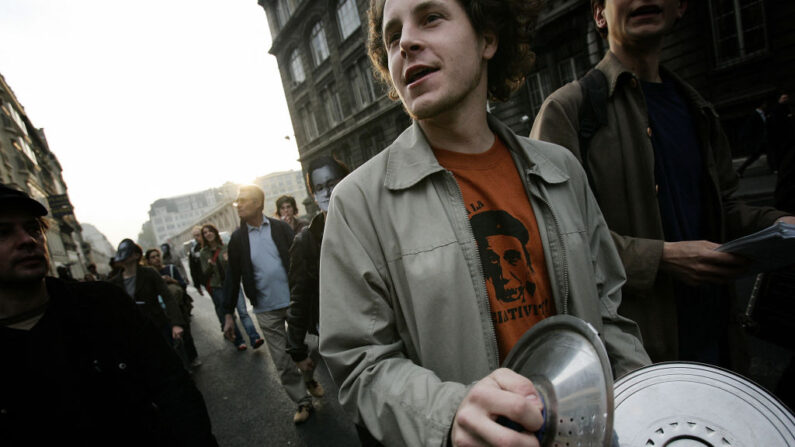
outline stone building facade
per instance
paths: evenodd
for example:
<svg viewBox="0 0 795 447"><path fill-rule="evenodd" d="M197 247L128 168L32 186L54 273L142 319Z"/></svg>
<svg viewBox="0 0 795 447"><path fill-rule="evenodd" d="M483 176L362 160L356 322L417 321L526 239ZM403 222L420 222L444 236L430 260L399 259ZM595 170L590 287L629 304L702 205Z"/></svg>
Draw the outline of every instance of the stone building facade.
<svg viewBox="0 0 795 447"><path fill-rule="evenodd" d="M50 149L43 129L34 127L24 109L2 75L0 76L0 182L10 187L27 192L30 196L44 205L49 211L50 228L47 235L51 266L51 273L55 275L57 267L64 266L68 268L74 278L83 278L86 272L86 265L92 261L90 245L84 242L81 233L82 229L74 214L62 174L62 168L56 156Z"/></svg>
<svg viewBox="0 0 795 447"><path fill-rule="evenodd" d="M736 157L748 156L748 149L740 146L738 133L744 120L766 97L795 92L795 13L795 2L771 0L707 0L689 2L684 17L675 25L674 32L666 38L661 63L691 84L716 107ZM536 53L536 66L520 90L515 93L507 103L491 104L492 111L521 135L527 135L537 112L546 96L564 84L582 76L601 59L607 49L607 44L594 27L589 0L546 0L543 12L539 20L533 49Z"/></svg>
<svg viewBox="0 0 795 447"><path fill-rule="evenodd" d="M411 123L400 104L387 98L385 90L373 77L369 59L365 50L367 27L366 15L369 2L365 0L258 0L266 13L273 41L270 51L277 59L302 165L305 171L312 158L322 155L333 155L354 169L391 143Z"/></svg>
<svg viewBox="0 0 795 447"><path fill-rule="evenodd" d="M192 226L203 217L214 210L219 206L232 201L237 195L237 185L228 183L219 188L214 188L198 192L167 198L158 199L150 205L149 216L156 244L161 244L187 227Z"/></svg>
<svg viewBox="0 0 795 447"><path fill-rule="evenodd" d="M354 168L388 145L411 122L398 103L390 101L372 76L365 48L367 0L257 0L266 12L273 40L270 51L277 59L303 165L319 154L333 153ZM706 99L715 105L737 157L747 156L747 149L738 145L738 131L743 120L765 98L778 92L795 93L795 31L795 2L770 0L706 0L688 3L688 10L667 41L661 62L696 87ZM595 29L588 0L546 0L538 23L535 41L536 65L522 86L507 102L489 104L489 110L523 136L528 134L536 114L546 96L564 84L584 75L607 52L607 45Z"/></svg>

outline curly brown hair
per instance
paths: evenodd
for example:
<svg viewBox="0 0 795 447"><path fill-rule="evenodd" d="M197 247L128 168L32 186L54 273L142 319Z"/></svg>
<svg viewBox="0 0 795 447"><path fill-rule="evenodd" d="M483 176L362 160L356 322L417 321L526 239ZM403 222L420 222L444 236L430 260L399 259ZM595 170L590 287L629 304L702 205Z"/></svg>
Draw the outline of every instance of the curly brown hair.
<svg viewBox="0 0 795 447"><path fill-rule="evenodd" d="M521 85L536 59L531 47L537 17L542 7L542 0L456 0L465 11L476 32L481 35L486 31L494 32L498 38L498 49L494 56L488 63L488 99L494 101L506 101L511 93ZM389 74L387 53L382 33L384 4L386 0L371 0L368 12L369 32L367 49L377 78L389 88L388 95L392 100L398 100L398 95Z"/></svg>

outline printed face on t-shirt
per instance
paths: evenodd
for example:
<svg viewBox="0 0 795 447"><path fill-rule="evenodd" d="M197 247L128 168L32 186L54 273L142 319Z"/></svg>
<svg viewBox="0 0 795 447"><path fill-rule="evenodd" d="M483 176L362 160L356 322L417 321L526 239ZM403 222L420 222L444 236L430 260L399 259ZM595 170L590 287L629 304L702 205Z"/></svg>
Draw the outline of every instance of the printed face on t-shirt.
<svg viewBox="0 0 795 447"><path fill-rule="evenodd" d="M525 292L534 293L534 286L529 277L529 269L532 268L524 247L516 237L508 235L493 235L485 238L485 245L482 249L486 256L484 261L487 284L494 288L494 295L499 301L510 302L519 300L525 302Z"/></svg>

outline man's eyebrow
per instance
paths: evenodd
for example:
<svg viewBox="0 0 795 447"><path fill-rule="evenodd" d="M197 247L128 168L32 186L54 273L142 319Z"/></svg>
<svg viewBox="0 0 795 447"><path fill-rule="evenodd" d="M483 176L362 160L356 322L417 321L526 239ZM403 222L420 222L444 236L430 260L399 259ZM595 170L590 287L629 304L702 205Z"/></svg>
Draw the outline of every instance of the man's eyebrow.
<svg viewBox="0 0 795 447"><path fill-rule="evenodd" d="M446 13L447 7L443 3L437 0L427 0L414 6L411 11L411 16L415 16L420 15L426 11L430 9L434 9L436 8L444 10ZM386 31L395 26L399 25L399 20L396 18L392 18L383 25L382 30L382 34L386 34Z"/></svg>

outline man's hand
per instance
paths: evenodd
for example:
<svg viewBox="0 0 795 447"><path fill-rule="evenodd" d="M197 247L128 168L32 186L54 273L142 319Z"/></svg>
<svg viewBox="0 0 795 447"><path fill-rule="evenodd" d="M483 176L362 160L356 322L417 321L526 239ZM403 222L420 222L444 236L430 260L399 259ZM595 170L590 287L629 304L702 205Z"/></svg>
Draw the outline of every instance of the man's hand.
<svg viewBox="0 0 795 447"><path fill-rule="evenodd" d="M298 362L296 362L296 366L302 371L305 372L309 372L314 370L315 369L315 365L311 357L307 357L307 358Z"/></svg>
<svg viewBox="0 0 795 447"><path fill-rule="evenodd" d="M201 286L197 286L196 289L200 296L204 296L204 292L202 290Z"/></svg>
<svg viewBox="0 0 795 447"><path fill-rule="evenodd" d="M233 342L235 337L234 334L234 318L232 314L225 314L225 321L223 329L224 337Z"/></svg>
<svg viewBox="0 0 795 447"><path fill-rule="evenodd" d="M168 284L178 284L178 281L167 275L162 275L163 280Z"/></svg>
<svg viewBox="0 0 795 447"><path fill-rule="evenodd" d="M177 339L181 339L184 331L182 327L178 326L174 325L176 326L172 326L172 338L176 340Z"/></svg>
<svg viewBox="0 0 795 447"><path fill-rule="evenodd" d="M781 222L789 224L795 225L795 216L785 216L778 219L777 222Z"/></svg>
<svg viewBox="0 0 795 447"><path fill-rule="evenodd" d="M670 273L675 277L689 285L696 286L708 283L722 284L734 279L745 271L750 261L744 258L730 253L714 251L719 245L715 243L703 240L699 241L665 242L663 248L663 252L660 265L661 269Z"/></svg>
<svg viewBox="0 0 795 447"><path fill-rule="evenodd" d="M508 369L496 370L478 382L472 387L459 406L453 421L451 439L453 446L526 446L535 447L539 446L539 441L533 434L543 425L542 404L533 385L530 380ZM495 419L501 415L521 425L527 431L522 433L499 424Z"/></svg>

